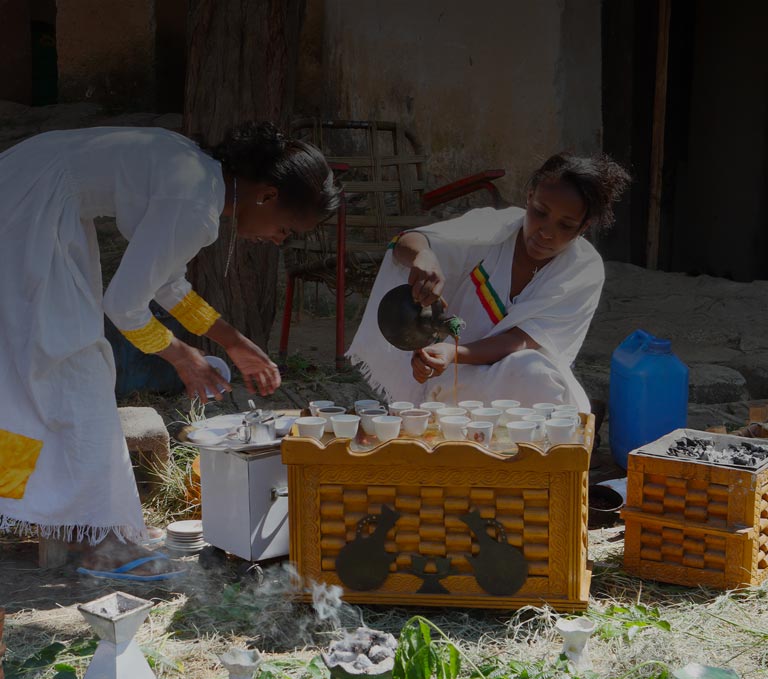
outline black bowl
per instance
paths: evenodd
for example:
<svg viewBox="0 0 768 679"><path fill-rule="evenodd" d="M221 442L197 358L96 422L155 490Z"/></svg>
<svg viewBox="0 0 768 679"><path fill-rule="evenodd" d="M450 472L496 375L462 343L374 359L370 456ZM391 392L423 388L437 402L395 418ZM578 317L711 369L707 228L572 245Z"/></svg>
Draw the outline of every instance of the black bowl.
<svg viewBox="0 0 768 679"><path fill-rule="evenodd" d="M600 485L590 485L588 499L588 526L590 529L595 528L612 526L619 522L620 518L619 511L624 503L623 498L620 493L606 486Z"/></svg>

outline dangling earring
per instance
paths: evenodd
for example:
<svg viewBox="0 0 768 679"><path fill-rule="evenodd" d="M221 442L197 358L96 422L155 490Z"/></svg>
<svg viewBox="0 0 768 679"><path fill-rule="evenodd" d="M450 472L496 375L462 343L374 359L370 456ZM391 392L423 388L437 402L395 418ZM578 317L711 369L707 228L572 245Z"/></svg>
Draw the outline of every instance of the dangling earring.
<svg viewBox="0 0 768 679"><path fill-rule="evenodd" d="M237 232L237 180L235 176L233 179L233 208L231 222L232 222L232 226L227 259L226 261L224 277L227 277L235 247Z"/></svg>

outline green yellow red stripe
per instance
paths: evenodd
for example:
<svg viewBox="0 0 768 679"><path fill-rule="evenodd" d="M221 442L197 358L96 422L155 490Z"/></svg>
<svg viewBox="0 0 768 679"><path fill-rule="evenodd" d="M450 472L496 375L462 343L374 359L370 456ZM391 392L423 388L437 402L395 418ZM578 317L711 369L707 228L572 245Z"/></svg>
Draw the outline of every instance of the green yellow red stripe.
<svg viewBox="0 0 768 679"><path fill-rule="evenodd" d="M392 239L387 246L387 250L393 249L396 245L402 234L398 234L393 238Z"/></svg>
<svg viewBox="0 0 768 679"><path fill-rule="evenodd" d="M489 276L483 267L482 262L471 272L470 276L476 288L476 292L483 306L488 314L494 325L501 321L506 315L505 307L498 295L490 283Z"/></svg>

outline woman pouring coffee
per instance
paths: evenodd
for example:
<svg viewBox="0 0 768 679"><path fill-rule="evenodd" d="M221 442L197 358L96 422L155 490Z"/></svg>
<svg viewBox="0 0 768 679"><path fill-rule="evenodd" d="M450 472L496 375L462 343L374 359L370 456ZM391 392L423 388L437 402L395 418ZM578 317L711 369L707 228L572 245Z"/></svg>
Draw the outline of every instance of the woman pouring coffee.
<svg viewBox="0 0 768 679"><path fill-rule="evenodd" d="M192 333L206 336L223 347L251 390L268 396L281 384L278 369L262 349L230 325L192 289L185 276L188 261L218 238L220 216L230 218L221 236L228 240L230 258L237 238L281 244L292 231L307 231L337 205L339 191L323 155L313 146L285 138L270 124L245 124L213 149L203 149L188 138L162 129L102 128L49 132L21 142L0 155L0 402L0 529L86 543L82 564L90 574L123 579L161 579L177 573L167 559L138 547L145 531L139 498L114 396L115 370L112 351L104 336L104 312L137 349L163 357L176 369L190 396L220 393L231 388L197 351L177 338L150 313L149 303L153 298ZM103 294L94 218L111 215L128 244L116 273ZM237 291L239 283L222 271L219 284Z"/></svg>
<svg viewBox="0 0 768 679"><path fill-rule="evenodd" d="M378 275L361 326L347 354L374 386L392 397L417 403L428 400L452 402L454 397L454 362L458 363L458 400L517 399L526 407L538 402L571 404L588 413L590 402L571 369L597 307L604 279L603 262L593 246L582 237L589 228L605 228L613 222L612 204L618 200L630 179L626 171L605 155L589 158L558 154L548 159L528 180L526 208L473 210L460 218L402 233L387 254ZM451 338L408 354L389 345L379 331L376 318L379 302L390 289L407 281L411 286L413 299L424 307L442 299L449 313L460 317L467 323L457 345Z"/></svg>

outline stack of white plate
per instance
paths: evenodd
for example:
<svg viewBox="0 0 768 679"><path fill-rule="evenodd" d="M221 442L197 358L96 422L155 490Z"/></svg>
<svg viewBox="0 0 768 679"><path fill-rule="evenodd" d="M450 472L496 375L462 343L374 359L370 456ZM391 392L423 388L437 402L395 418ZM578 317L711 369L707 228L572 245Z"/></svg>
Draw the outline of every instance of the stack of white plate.
<svg viewBox="0 0 768 679"><path fill-rule="evenodd" d="M172 523L167 526L166 531L166 538L165 545L166 549L182 555L189 555L199 553L205 545L201 520L186 520Z"/></svg>

